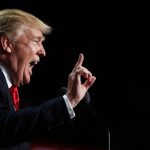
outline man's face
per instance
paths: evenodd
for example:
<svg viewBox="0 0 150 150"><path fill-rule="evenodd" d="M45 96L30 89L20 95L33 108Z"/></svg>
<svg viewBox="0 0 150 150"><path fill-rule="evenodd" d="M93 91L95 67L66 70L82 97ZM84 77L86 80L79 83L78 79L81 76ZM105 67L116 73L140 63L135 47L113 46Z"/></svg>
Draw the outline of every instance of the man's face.
<svg viewBox="0 0 150 150"><path fill-rule="evenodd" d="M46 54L42 44L42 42L44 39L42 34L40 30L34 29L30 30L27 30L22 33L12 45L12 51L10 57L11 63L12 61L11 68L11 73L13 82L19 86L30 82L30 78L32 74L32 70L35 65L40 61L40 57L45 56Z"/></svg>

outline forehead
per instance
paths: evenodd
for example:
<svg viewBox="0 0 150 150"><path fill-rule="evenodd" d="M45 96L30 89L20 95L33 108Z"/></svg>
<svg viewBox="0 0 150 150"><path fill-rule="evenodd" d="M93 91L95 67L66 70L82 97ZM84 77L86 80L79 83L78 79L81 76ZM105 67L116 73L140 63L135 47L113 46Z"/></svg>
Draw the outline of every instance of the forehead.
<svg viewBox="0 0 150 150"><path fill-rule="evenodd" d="M31 28L24 31L24 32L27 36L28 37L31 39L36 39L34 38L39 39L43 39L44 37L42 33L39 29L33 28Z"/></svg>
<svg viewBox="0 0 150 150"><path fill-rule="evenodd" d="M19 41L22 39L30 40L37 39L43 41L44 39L43 33L41 32L42 31L36 28L31 28L33 27L29 28L30 27L24 28L25 27L21 28L17 31L17 35L15 37L15 41L16 41L20 40Z"/></svg>

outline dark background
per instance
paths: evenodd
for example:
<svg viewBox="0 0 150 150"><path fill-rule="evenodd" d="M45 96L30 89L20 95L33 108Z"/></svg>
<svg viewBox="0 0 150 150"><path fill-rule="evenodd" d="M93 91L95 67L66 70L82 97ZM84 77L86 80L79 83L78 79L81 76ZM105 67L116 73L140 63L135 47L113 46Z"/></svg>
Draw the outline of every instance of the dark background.
<svg viewBox="0 0 150 150"><path fill-rule="evenodd" d="M88 68L97 78L96 82L89 91L91 96L91 103L93 107L104 120L109 129L111 136L112 147L116 149L148 149L150 126L150 102L150 78L149 67L150 61L149 57L150 41L150 14L148 11L143 13L141 5L137 6L128 4L114 4L104 5L93 1L79 2L57 2L59 1L51 2L52 1L47 2L43 0L42 2L30 0L31 1L18 1L20 0L11 2L1 1L0 8L19 8L32 13L53 27L53 31L51 35L48 35L46 40L44 43L47 54L46 58L42 59L39 65L35 67L31 82L31 84L20 87L20 92L21 96L32 104L38 104L47 99L55 97L59 88L62 86L66 86L68 75L71 71L78 58L79 53L82 52L85 57L84 66Z"/></svg>

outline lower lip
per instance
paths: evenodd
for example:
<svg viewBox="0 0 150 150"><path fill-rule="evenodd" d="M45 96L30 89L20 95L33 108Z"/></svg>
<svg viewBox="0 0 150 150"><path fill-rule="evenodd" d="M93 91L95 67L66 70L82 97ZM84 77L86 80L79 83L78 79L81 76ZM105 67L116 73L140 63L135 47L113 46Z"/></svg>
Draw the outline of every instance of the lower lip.
<svg viewBox="0 0 150 150"><path fill-rule="evenodd" d="M32 74L32 69L30 67L29 72L31 76Z"/></svg>

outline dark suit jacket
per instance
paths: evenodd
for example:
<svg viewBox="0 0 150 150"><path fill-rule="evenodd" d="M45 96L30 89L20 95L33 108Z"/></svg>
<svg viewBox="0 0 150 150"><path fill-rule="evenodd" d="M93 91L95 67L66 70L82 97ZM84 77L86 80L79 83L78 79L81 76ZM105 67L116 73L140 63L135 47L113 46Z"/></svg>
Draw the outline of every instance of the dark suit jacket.
<svg viewBox="0 0 150 150"><path fill-rule="evenodd" d="M46 101L41 105L38 107L28 107L21 109L20 110L16 112L13 105L11 96L4 76L0 68L0 150L27 150L31 149L27 141L34 132L43 129L49 130L53 128L54 126L63 123L61 122L69 121L70 119L65 102L64 101L62 96L57 97L57 98Z"/></svg>

